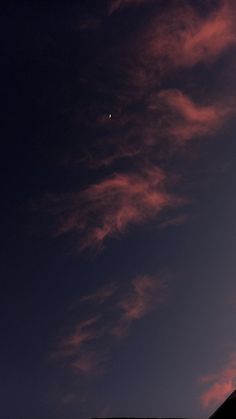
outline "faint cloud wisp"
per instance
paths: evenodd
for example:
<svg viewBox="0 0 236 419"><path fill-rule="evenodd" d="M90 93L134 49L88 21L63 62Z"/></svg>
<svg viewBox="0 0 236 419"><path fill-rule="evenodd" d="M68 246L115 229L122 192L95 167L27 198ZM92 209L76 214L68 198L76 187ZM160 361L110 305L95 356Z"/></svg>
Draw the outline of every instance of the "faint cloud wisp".
<svg viewBox="0 0 236 419"><path fill-rule="evenodd" d="M205 408L219 404L228 396L232 393L236 386L236 354L232 354L229 360L220 370L213 374L204 376L201 378L201 382L208 387L202 394L201 399L202 406Z"/></svg>
<svg viewBox="0 0 236 419"><path fill-rule="evenodd" d="M115 288L111 283L96 292L81 299L81 302L93 303L90 307L91 315L74 326L72 333L62 339L53 355L56 360L64 360L66 366L69 366L73 371L84 375L99 374L103 372L109 356L112 347L117 340L124 339L128 334L133 323L141 319L146 316L164 301L166 293L166 283L158 277L152 276L144 275L133 278L124 286ZM95 302L101 302L101 296L104 303L103 307L94 305ZM99 307L99 315L94 314L94 310ZM114 291L105 293L105 289Z"/></svg>

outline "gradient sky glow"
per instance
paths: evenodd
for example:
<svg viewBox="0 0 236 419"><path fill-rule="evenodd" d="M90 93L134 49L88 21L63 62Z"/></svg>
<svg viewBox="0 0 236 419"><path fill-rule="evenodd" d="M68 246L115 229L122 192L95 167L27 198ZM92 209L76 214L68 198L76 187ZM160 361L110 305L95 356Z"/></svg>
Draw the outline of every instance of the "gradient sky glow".
<svg viewBox="0 0 236 419"><path fill-rule="evenodd" d="M97 416L189 417L206 419L236 386L236 260L235 256L236 236L236 142L236 79L236 3L230 0L81 0L52 2L8 2L1 17L3 41L3 63L1 68L3 128L2 140L1 271L1 391L1 416L7 419L84 419Z"/></svg>

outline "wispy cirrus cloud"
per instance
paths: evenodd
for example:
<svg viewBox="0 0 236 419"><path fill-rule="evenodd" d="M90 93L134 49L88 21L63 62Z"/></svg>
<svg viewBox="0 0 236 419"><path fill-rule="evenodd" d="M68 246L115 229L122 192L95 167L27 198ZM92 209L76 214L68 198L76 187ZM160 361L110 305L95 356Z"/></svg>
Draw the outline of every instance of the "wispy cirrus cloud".
<svg viewBox="0 0 236 419"><path fill-rule="evenodd" d="M100 337L103 332L100 327L98 330L97 326L99 322L100 317L99 315L93 316L79 322L75 327L73 332L63 340L61 342L58 350L55 355L64 356L72 356L78 352L82 346Z"/></svg>
<svg viewBox="0 0 236 419"><path fill-rule="evenodd" d="M57 225L56 230L56 235L61 235L67 233L76 233L80 238L80 249L84 249L88 247L98 247L103 245L104 241L108 238L124 232L130 225L142 223L147 221L160 213L164 209L178 206L184 203L182 199L166 191L167 176L163 171L155 167L149 167L139 173L132 172L123 174L119 173L115 174L110 177L90 186L83 191L76 193L56 195L50 195L46 198L48 209L55 217Z"/></svg>
<svg viewBox="0 0 236 419"><path fill-rule="evenodd" d="M236 43L236 34L234 22L235 15L235 11L233 7L233 3L226 1L221 2L221 6L206 19L202 18L197 18L193 19L193 25L188 28L183 34L182 42L184 54L183 60L183 64L190 65L194 65L201 61L208 61L217 57L226 49L231 45Z"/></svg>
<svg viewBox="0 0 236 419"><path fill-rule="evenodd" d="M94 374L96 375L102 373L104 370L104 364L105 364L107 360L107 356L106 352L97 352L93 350L89 351L86 350L78 355L70 364L70 367L76 372L80 374L89 375Z"/></svg>
<svg viewBox="0 0 236 419"><path fill-rule="evenodd" d="M200 15L195 8L192 7L186 2L172 8L162 15L157 14L155 18L150 22L150 26L146 28L137 45L137 49L142 55L142 60L143 65L152 69L154 74L158 69L160 77L179 68L190 68L199 63L209 63L217 58L230 46L236 43L236 32L234 23L235 11L233 4L227 1L223 1L218 8L204 16Z"/></svg>
<svg viewBox="0 0 236 419"><path fill-rule="evenodd" d="M128 321L132 321L140 319L152 310L155 302L156 304L156 291L160 289L160 283L154 277L146 276L138 276L132 280L130 293L129 293L119 302L119 306L123 314L124 319Z"/></svg>
<svg viewBox="0 0 236 419"><path fill-rule="evenodd" d="M58 236L69 233L74 234L80 250L92 247L101 248L108 238L114 237L128 230L130 226L144 223L171 207L181 205L181 199L170 193L166 185L169 176L168 169L169 154L178 152L179 147L172 147L172 143L186 147L189 140L214 134L232 113L226 99L206 99L205 94L196 100L188 93L183 92L180 88L162 88L162 83L167 76L180 69L190 70L198 64L212 63L231 45L235 44L236 36L234 21L234 3L224 0L214 10L203 15L187 2L171 2L171 6L163 12L153 6L153 13L148 21L135 33L135 37L131 36L124 48L128 56L119 76L121 82L117 91L112 92L114 115L104 111L105 107L103 102L101 114L97 109L97 104L92 104L94 118L82 107L82 120L89 132L94 133L94 128L99 138L80 160L84 162L87 168L99 170L102 166L109 170L110 174L80 190L71 193L49 194L45 206L53 215L56 226L55 231ZM144 4L147 0L115 0L109 3L111 13L130 5ZM135 170L126 172L118 168L115 172L113 166L122 160L133 164ZM104 86L104 82L99 88L99 98Z"/></svg>
<svg viewBox="0 0 236 419"><path fill-rule="evenodd" d="M152 311L155 306L159 301L159 303L163 300L165 285L165 283L158 281L155 277L147 276L138 276L131 281L131 286L129 292L121 297L117 304L117 306L120 311L120 317L112 332L116 337L124 337L132 323L133 322L142 318Z"/></svg>
<svg viewBox="0 0 236 419"><path fill-rule="evenodd" d="M201 377L201 382L208 387L206 389L202 394L201 399L202 407L206 408L210 406L215 406L222 403L226 397L232 393L235 388L236 384L236 355L234 352L231 356L227 363L220 369L215 373Z"/></svg>
<svg viewBox="0 0 236 419"><path fill-rule="evenodd" d="M218 103L206 105L195 102L188 96L179 90L175 89L161 91L158 95L159 103L157 99L155 106L164 108L163 117L163 129L166 135L171 138L176 140L177 143L183 143L187 140L197 137L202 137L213 134L223 123L230 112L230 108L225 105Z"/></svg>
<svg viewBox="0 0 236 419"><path fill-rule="evenodd" d="M66 365L72 368L75 372L87 375L99 373L103 371L110 351L117 339L123 339L128 333L133 323L148 315L159 304L163 302L166 290L166 283L159 276L140 275L128 281L125 285L114 287L114 284L109 284L98 289L96 293L93 293L82 298L82 302L100 301L101 297L106 303L103 307L99 306L99 314L94 313L94 305L90 308L91 312L89 317L77 323L71 333L63 338L54 354L54 358L64 360ZM106 292L103 290L112 290L112 292Z"/></svg>
<svg viewBox="0 0 236 419"><path fill-rule="evenodd" d="M102 287L98 290L93 293L86 295L81 298L81 302L95 302L101 304L109 300L113 297L117 290L117 285L114 283L109 283Z"/></svg>
<svg viewBox="0 0 236 419"><path fill-rule="evenodd" d="M160 229L165 229L169 227L178 226L179 226L186 223L187 222L191 221L193 219L193 215L187 214L181 214L165 219L159 226Z"/></svg>
<svg viewBox="0 0 236 419"><path fill-rule="evenodd" d="M129 57L123 68L123 76L126 81L124 85L118 93L119 115L115 115L111 124L107 115L101 115L96 122L110 128L107 144L113 147L112 153L106 152L104 156L95 153L96 157L90 155L90 164L95 168L112 165L116 160L128 159L134 160L147 152L147 149L159 143L160 137L166 136L182 143L189 139L213 134L230 114L226 98L222 100L224 93L219 91L219 99L206 99L205 95L196 102L179 89L166 89L162 91L161 85L165 78L178 70L186 69L190 71L198 64L214 64L215 59L219 57L232 45L236 45L236 32L234 23L235 7L232 2L225 0L204 14L199 13L198 8L192 6L187 2L170 2L170 7L164 12L155 7L148 23L142 26L127 43L126 53ZM164 120L170 122L169 129L163 130L161 126L160 115L149 108L151 100L154 107L165 105L165 112L161 112ZM146 0L118 0L110 3L114 10L133 4L143 4ZM130 111L135 102L139 111ZM148 106L140 111L140 101ZM103 150L110 149L102 143ZM119 134L114 138L114 131ZM156 102L152 101L155 96Z"/></svg>

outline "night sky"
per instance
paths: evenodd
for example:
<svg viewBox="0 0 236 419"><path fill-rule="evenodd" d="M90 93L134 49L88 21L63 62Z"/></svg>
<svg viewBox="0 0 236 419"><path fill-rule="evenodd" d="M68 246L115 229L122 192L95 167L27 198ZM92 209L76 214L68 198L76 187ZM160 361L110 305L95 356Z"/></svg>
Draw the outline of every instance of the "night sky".
<svg viewBox="0 0 236 419"><path fill-rule="evenodd" d="M235 196L236 178L236 3L232 0L78 0L74 1L10 1L2 8L1 112L2 116L1 153L1 317L1 391L0 416L5 419L85 419L96 416L173 416L207 418L236 386L236 256L236 200Z"/></svg>

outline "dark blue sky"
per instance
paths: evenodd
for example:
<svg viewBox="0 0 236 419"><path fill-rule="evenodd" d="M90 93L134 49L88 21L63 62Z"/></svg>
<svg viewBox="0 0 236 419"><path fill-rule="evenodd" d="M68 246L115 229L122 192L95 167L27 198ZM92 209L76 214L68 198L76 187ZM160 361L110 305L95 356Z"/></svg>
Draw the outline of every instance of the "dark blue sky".
<svg viewBox="0 0 236 419"><path fill-rule="evenodd" d="M1 246L1 373L2 386L1 415L7 419L84 419L94 416L166 416L207 417L234 388L236 383L235 318L236 287L235 282L236 209L235 192L236 173L235 126L235 5L230 1L208 2L145 0L89 0L85 2L9 2L2 14L3 59L1 68L2 90L1 217L2 223Z"/></svg>

